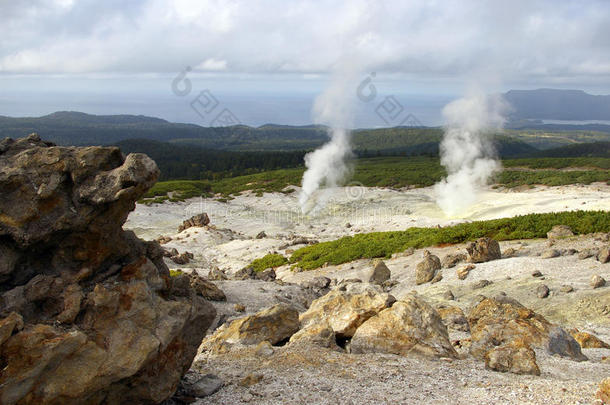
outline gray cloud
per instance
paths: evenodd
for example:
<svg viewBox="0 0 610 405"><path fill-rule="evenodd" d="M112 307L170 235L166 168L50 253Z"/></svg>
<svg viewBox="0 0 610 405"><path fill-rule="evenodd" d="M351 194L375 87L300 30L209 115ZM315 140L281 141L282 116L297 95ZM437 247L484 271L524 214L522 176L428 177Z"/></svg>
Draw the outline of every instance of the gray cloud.
<svg viewBox="0 0 610 405"><path fill-rule="evenodd" d="M418 2L357 0L346 2L325 0L315 1L231 1L145 0L129 1L59 0L19 2L0 0L0 74L171 73L189 65L203 71L239 73L322 73L330 71L342 52L364 54L370 69L420 78L455 76L469 77L481 70L494 71L505 79L525 82L541 77L548 81L567 82L595 76L599 82L610 83L610 3L605 1L452 1L424 1Z"/></svg>

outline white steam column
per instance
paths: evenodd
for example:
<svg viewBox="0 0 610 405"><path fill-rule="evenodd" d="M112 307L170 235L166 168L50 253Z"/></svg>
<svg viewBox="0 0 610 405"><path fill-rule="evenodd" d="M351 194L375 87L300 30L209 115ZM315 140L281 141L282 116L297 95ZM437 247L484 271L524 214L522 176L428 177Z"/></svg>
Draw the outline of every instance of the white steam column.
<svg viewBox="0 0 610 405"><path fill-rule="evenodd" d="M467 96L449 103L443 110L443 115L446 123L444 136L440 145L441 164L446 168L448 176L435 186L437 204L447 216L454 217L465 214L469 207L476 203L479 192L485 187L491 176L501 168L501 164L493 147L490 137L491 133L500 129L504 122L503 114L506 109L506 105L501 96L489 96L479 92L473 92Z"/></svg>

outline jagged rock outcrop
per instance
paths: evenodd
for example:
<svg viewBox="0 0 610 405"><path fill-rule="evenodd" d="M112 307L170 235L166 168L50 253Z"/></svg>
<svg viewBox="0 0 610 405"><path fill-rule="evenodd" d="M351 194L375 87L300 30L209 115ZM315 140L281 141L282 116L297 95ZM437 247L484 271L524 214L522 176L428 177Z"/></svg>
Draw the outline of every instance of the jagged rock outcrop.
<svg viewBox="0 0 610 405"><path fill-rule="evenodd" d="M474 242L469 243L466 247L469 257L469 261L473 263L478 263L496 260L501 258L501 253L499 243L495 240L487 237L483 237L478 239Z"/></svg>
<svg viewBox="0 0 610 405"><path fill-rule="evenodd" d="M483 298L470 312L468 316L472 341L470 352L473 356L484 359L490 368L521 373L528 369L530 374L539 374L539 370L530 363L536 358L530 350L536 348L544 349L550 354L555 354L578 361L588 360L581 352L580 345L562 328L547 321L544 317L525 307L515 300L501 295L494 298Z"/></svg>
<svg viewBox="0 0 610 405"><path fill-rule="evenodd" d="M215 317L215 309L190 288L178 295L163 259L163 252L157 242L143 242L121 227L135 203L155 182L159 173L156 164L144 154L130 154L125 158L116 147L56 147L33 135L19 140L6 139L0 142L0 347L0 404L42 404L159 403L174 392L182 375L188 370L205 331Z"/></svg>
<svg viewBox="0 0 610 405"><path fill-rule="evenodd" d="M350 346L352 353L390 353L404 356L413 355L421 355L431 357L450 357L457 358L457 353L449 341L447 329L437 311L415 294L411 294L396 302L389 308L383 310L363 323L354 333Z"/></svg>

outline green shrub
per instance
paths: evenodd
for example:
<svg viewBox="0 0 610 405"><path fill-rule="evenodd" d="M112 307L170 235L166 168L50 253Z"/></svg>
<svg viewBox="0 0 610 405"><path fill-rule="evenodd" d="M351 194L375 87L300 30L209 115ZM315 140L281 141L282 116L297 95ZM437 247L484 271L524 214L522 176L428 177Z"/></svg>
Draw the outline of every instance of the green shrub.
<svg viewBox="0 0 610 405"><path fill-rule="evenodd" d="M486 236L499 240L529 239L545 237L547 232L555 225L563 224L570 226L577 235L598 232L610 232L610 212L602 211L574 211L557 213L535 214L484 221L478 221L440 228L410 228L404 231L382 232L367 233L344 237L336 240L303 247L294 252L290 259L291 263L305 270L317 269L327 263L336 265L364 258L389 257L394 253L400 252L410 247L419 248L444 244L453 244L473 240Z"/></svg>
<svg viewBox="0 0 610 405"><path fill-rule="evenodd" d="M267 255L259 259L254 260L250 265L254 270L255 272L259 272L269 268L273 268L281 266L289 261L283 256L279 254L267 254Z"/></svg>

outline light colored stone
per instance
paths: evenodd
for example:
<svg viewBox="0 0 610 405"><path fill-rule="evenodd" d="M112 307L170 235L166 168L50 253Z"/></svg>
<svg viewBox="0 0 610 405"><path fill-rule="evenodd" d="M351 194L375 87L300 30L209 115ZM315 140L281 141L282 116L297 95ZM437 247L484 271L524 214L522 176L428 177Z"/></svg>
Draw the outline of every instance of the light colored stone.
<svg viewBox="0 0 610 405"><path fill-rule="evenodd" d="M459 307L453 306L447 306L443 305L436 308L443 322L448 328L460 331L469 332L470 330L469 326L468 321L464 313Z"/></svg>
<svg viewBox="0 0 610 405"><path fill-rule="evenodd" d="M560 239L569 237L574 236L574 234L572 230L569 226L565 225L554 225L551 230L547 232L547 238L550 239Z"/></svg>
<svg viewBox="0 0 610 405"><path fill-rule="evenodd" d="M409 295L402 300L395 303L389 308L385 309L362 324L355 332L350 345L352 353L390 353L404 356L413 355L421 355L435 357L445 357L456 358L457 354L449 341L446 327L443 323L438 313L420 297L415 295Z"/></svg>
<svg viewBox="0 0 610 405"><path fill-rule="evenodd" d="M602 277L598 275L594 275L591 277L590 284L593 289L604 287L606 283L606 280Z"/></svg>
<svg viewBox="0 0 610 405"><path fill-rule="evenodd" d="M602 401L602 404L610 404L610 377L609 377L600 382L600 383L598 391L596 393L596 398Z"/></svg>
<svg viewBox="0 0 610 405"><path fill-rule="evenodd" d="M528 345L519 340L493 348L485 353L485 362L486 368L496 371L505 372L510 372L516 374L521 374L540 375L540 370L537 364L534 350Z"/></svg>
<svg viewBox="0 0 610 405"><path fill-rule="evenodd" d="M610 246L606 246L602 248L598 252L597 256L597 260L602 263L606 263L610 262Z"/></svg>
<svg viewBox="0 0 610 405"><path fill-rule="evenodd" d="M593 348L602 349L610 349L610 345L597 337L587 332L582 332L575 328L569 330L570 335L580 344L581 348L589 349Z"/></svg>
<svg viewBox="0 0 610 405"><path fill-rule="evenodd" d="M541 258L546 259L548 259L558 257L560 256L560 252L558 250L554 249L548 249L541 253Z"/></svg>
<svg viewBox="0 0 610 405"><path fill-rule="evenodd" d="M469 264L461 266L456 270L456 274L458 278L458 279L462 280L466 279L469 274L470 271L476 267L472 264Z"/></svg>
<svg viewBox="0 0 610 405"><path fill-rule="evenodd" d="M300 315L300 321L303 328L316 324L328 324L335 333L343 337L351 337L359 326L367 320L395 302L394 297L382 291L380 287L371 284L357 283L350 283L345 286L345 292L338 288L312 302L308 310Z"/></svg>

